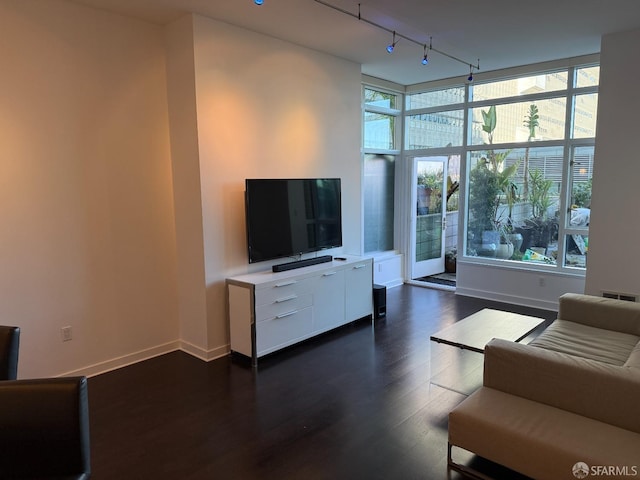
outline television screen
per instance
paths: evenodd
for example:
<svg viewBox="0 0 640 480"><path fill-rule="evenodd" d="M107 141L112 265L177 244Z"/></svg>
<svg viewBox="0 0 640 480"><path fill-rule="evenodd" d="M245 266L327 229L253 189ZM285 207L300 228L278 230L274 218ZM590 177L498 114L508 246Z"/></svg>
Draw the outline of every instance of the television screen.
<svg viewBox="0 0 640 480"><path fill-rule="evenodd" d="M245 197L248 250L250 263L291 256L342 246L341 211L341 186L340 179L332 178L324 179L247 179Z"/></svg>

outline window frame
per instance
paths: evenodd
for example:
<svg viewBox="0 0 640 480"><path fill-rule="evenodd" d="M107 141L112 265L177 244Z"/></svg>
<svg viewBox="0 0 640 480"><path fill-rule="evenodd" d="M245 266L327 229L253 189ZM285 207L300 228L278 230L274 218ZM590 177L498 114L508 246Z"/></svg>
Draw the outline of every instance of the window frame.
<svg viewBox="0 0 640 480"><path fill-rule="evenodd" d="M390 90L366 84L362 84L362 96L361 100L362 108L362 119L363 123L362 130L362 138L361 142L363 154L377 154L400 155L401 151L400 147L404 120L402 107L398 108L392 108L379 106L366 103L366 99L365 90L371 90L396 96L396 104L401 106L404 101L401 94ZM365 136L366 129L365 118L367 113L380 114L395 117L395 122L393 136L393 148L389 149L367 147Z"/></svg>
<svg viewBox="0 0 640 480"><path fill-rule="evenodd" d="M462 226L459 231L460 261L486 263L502 267L532 270L541 270L585 276L586 269L566 265L565 248L567 234L577 233L588 236L588 228L572 229L569 224L572 178L571 165L574 150L578 147L587 146L595 146L596 136L573 138L576 104L576 99L581 95L598 94L599 85L592 85L577 87L578 72L582 69L600 66L598 55L573 61L569 59L562 62L555 62L547 68L516 69L516 74L500 76L500 72L483 76L471 85L465 84L464 102L410 110L406 107L403 120L407 122L414 115L422 113L434 113L463 108L465 115L463 146L434 149L409 149L409 138L403 140L404 156L428 153L460 153L463 160L461 164L461 185L460 208L462 215ZM467 255L467 245L469 177L469 154L487 147L486 145L470 144L472 132L471 112L475 109L523 102L532 103L540 100L563 98L565 102L564 138L553 140L498 143L492 145L492 149L524 148L528 146L543 147L559 147L563 149L562 176L559 195L558 244L558 255L555 265L544 265L519 261L509 261L497 260L485 257L480 258ZM494 98L487 100L472 101L473 86L538 75L542 75L567 72L567 85L565 89ZM411 95L432 91L444 90L462 85L443 81L413 87L406 92L405 106L409 104Z"/></svg>
<svg viewBox="0 0 640 480"><path fill-rule="evenodd" d="M398 165L402 151L401 147L404 125L404 96L402 92L364 82L362 82L361 95L362 117L361 144L361 166L363 185L363 218L367 218L365 211L367 207L365 200L365 163L368 156L392 156L394 163L394 202L391 228L397 233L398 215L397 201L398 193ZM395 117L395 124L392 149L371 148L366 146L366 127L365 118L367 113L383 114ZM396 96L396 108L383 107L366 103L366 90L370 90ZM375 255L387 252L397 251L398 238L395 232L391 248L370 251L366 250L366 226L363 225L363 233L362 244L363 252L369 255Z"/></svg>

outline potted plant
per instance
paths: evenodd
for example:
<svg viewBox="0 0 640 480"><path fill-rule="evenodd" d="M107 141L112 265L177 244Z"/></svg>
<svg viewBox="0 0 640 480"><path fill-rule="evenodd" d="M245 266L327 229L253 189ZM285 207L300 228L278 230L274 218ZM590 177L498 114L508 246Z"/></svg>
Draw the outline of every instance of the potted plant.
<svg viewBox="0 0 640 480"><path fill-rule="evenodd" d="M496 200L500 192L497 175L488 167L488 163L484 157L470 172L470 179L472 186L469 195L469 211L470 215L469 224L470 237L472 241L469 247L482 256L495 256L496 242L495 231Z"/></svg>
<svg viewBox="0 0 640 480"><path fill-rule="evenodd" d="M529 187L530 187L528 200L530 205L532 214L531 218L526 219L523 226L517 230L522 234L523 238L522 251L532 247L538 247L546 249L549 244L557 235L558 226L556 217L549 217L548 211L553 203L550 195L550 191L553 184L552 180L545 178L543 174L538 168L529 172Z"/></svg>
<svg viewBox="0 0 640 480"><path fill-rule="evenodd" d="M507 225L498 225L499 239L499 245L497 246L496 257L502 259L507 259L511 258L514 252L514 245L510 238L509 229Z"/></svg>
<svg viewBox="0 0 640 480"><path fill-rule="evenodd" d="M511 150L497 152L490 148L470 172L471 189L469 195L470 228L474 241L472 247L480 256L499 256L499 258L510 258L513 253L513 245L505 227L511 224L511 218L513 206L517 200L517 187L513 180L519 166L519 161L509 166L505 166L505 161L511 152ZM483 119L483 129L488 135L489 144L492 145L493 135L497 122L495 106L491 106L488 111L482 111ZM508 208L508 218L504 220L501 206L505 201ZM499 250L500 254L496 255Z"/></svg>
<svg viewBox="0 0 640 480"><path fill-rule="evenodd" d="M456 273L457 267L457 250L455 247L445 253L445 271L448 273Z"/></svg>

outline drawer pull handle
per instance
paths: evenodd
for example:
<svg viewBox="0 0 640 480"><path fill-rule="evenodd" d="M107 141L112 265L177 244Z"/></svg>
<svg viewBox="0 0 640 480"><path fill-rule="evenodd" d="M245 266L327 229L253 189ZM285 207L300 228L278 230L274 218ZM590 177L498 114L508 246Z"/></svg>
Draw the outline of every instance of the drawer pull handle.
<svg viewBox="0 0 640 480"><path fill-rule="evenodd" d="M275 303L282 303L298 298L297 295L292 295L290 296L278 299L275 300Z"/></svg>
<svg viewBox="0 0 640 480"><path fill-rule="evenodd" d="M361 265L357 265L352 268L357 269L365 268L367 266L363 264L359 264Z"/></svg>
<svg viewBox="0 0 640 480"><path fill-rule="evenodd" d="M326 277L336 275L337 272L335 271L331 271L333 272L329 272L323 273L323 276Z"/></svg>
<svg viewBox="0 0 640 480"><path fill-rule="evenodd" d="M279 283L275 285L276 288L288 286L293 285L297 283L296 281L289 281L291 282Z"/></svg>
<svg viewBox="0 0 640 480"><path fill-rule="evenodd" d="M285 313L281 314L280 314L275 317L276 319L280 319L288 317L298 313L298 311L296 310Z"/></svg>

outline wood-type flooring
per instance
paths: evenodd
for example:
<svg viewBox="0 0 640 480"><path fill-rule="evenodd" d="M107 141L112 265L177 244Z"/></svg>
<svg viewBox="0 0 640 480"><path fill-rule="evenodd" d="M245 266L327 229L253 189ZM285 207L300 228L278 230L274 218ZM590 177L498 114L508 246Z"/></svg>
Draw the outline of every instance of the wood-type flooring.
<svg viewBox="0 0 640 480"><path fill-rule="evenodd" d="M154 479L158 480L261 479L438 480L463 478L457 473L447 471L447 413L466 397L430 383L430 334L483 308L494 308L553 319L556 313L455 295L446 291L405 285L387 290L387 316L379 320L361 320L260 360L257 370L236 358L225 357L207 363L181 352L167 354L89 379L92 462L92 480ZM519 478L514 474L463 452L463 460L499 479Z"/></svg>

